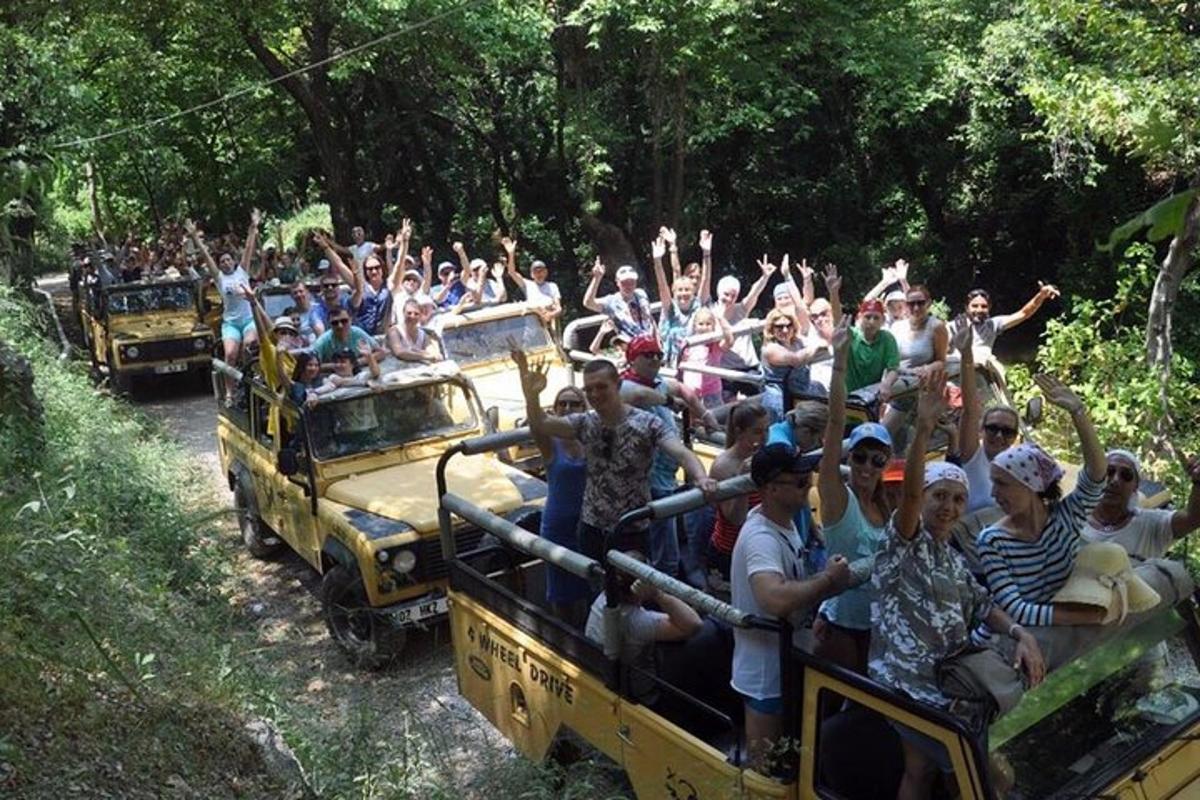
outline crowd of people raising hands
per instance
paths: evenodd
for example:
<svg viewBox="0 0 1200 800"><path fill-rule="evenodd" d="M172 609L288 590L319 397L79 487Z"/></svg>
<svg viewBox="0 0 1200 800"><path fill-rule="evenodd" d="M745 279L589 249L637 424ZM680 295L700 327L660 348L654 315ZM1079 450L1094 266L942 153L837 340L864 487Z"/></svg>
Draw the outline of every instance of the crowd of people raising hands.
<svg viewBox="0 0 1200 800"><path fill-rule="evenodd" d="M583 308L604 316L614 358L597 357L583 365L581 386L565 388L544 408L545 369L513 349L532 433L543 457L550 490L540 532L556 543L600 559L606 537L624 513L679 490L680 473L711 497L719 481L748 473L756 489L687 518L682 528L667 519L632 527L617 544L663 571L722 595L743 612L781 618L808 632L813 653L921 701L949 709L933 675L937 663L969 644L1002 650L1028 686L1040 682L1047 667L1030 628L1102 624L1109 611L1056 602L1082 547L1094 542L1119 544L1134 559L1160 558L1175 540L1200 526L1200 458L1187 460L1194 491L1177 511L1145 511L1136 504L1142 468L1133 452L1104 449L1081 398L1051 375L1036 379L1047 401L1071 416L1081 463L1072 490L1063 493L1063 468L1032 441L1021 442L1016 410L982 406L974 373L1002 332L1027 320L1058 291L1044 284L1017 313L993 316L987 291L973 289L959 318L945 321L933 314L933 296L902 260L881 270L880 282L848 308L838 270L763 258L747 292L732 274L713 281L712 233L700 232L698 261L683 264L677 233L662 227L649 250L660 309L656 315L636 264L617 265L614 292L601 293L611 271L597 259L583 297ZM410 254L414 230L408 221L378 246L359 227L346 247L320 232L313 237L324 256L313 273L289 251L259 244L257 211L242 245L211 247L196 225L183 224L190 245L170 249L172 266L203 269L223 297L222 339L227 362L235 362L246 345L258 342L267 383L300 401L378 373L381 358L425 362L441 357L431 343L438 315L506 301L510 286L549 324L563 315L562 296L540 259L521 274L515 241L504 237L492 264L451 243L456 260L435 264L432 245ZM777 647L767 632L736 629L729 682L743 700L745 729L753 756L762 758L783 728ZM620 623L630 658L644 657L654 642L687 639L703 627L694 610L642 584L624 586ZM602 639L602 605L583 582L551 569L546 598L557 615ZM927 797L946 753L916 731L902 729L905 768L900 797ZM673 402L708 427L717 427L716 408L724 412L724 449L707 469L683 441ZM293 308L269 319L251 289L256 282L277 280L291 285ZM872 387L880 422L863 422L845 436L848 394ZM984 510L991 520L971 542L950 535L961 516ZM686 369L688 364L718 366L759 378L742 382ZM934 431L950 427L945 460L925 460ZM902 375L921 388L898 398L892 391ZM904 444L896 440L900 419L913 420ZM663 367L683 367L678 380L662 375ZM311 297L305 280L318 278L319 297Z"/></svg>

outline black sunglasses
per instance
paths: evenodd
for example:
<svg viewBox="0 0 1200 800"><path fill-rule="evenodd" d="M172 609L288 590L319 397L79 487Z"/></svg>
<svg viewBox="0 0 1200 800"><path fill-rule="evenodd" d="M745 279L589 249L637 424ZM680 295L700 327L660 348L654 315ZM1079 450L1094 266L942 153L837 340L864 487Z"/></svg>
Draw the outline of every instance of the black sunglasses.
<svg viewBox="0 0 1200 800"><path fill-rule="evenodd" d="M1001 425L990 423L983 426L984 431L989 435L1002 437L1006 439L1015 438L1018 432L1016 429Z"/></svg>
<svg viewBox="0 0 1200 800"><path fill-rule="evenodd" d="M778 330L783 330L790 329L794 327L792 323L788 322L778 322L772 324L772 328Z"/></svg>
<svg viewBox="0 0 1200 800"><path fill-rule="evenodd" d="M341 319L333 320L331 322L332 326L338 327L350 324L350 320L346 318Z"/></svg>
<svg viewBox="0 0 1200 800"><path fill-rule="evenodd" d="M1110 479L1115 475L1120 477L1122 481L1129 482L1134 482L1137 478L1137 474L1131 469L1127 467L1120 467L1109 465L1107 468L1107 475Z"/></svg>
<svg viewBox="0 0 1200 800"><path fill-rule="evenodd" d="M884 468L888 462L888 457L879 453L870 454L863 451L859 450L851 453L850 458L852 462L859 465L863 465L869 461L873 467L880 469Z"/></svg>
<svg viewBox="0 0 1200 800"><path fill-rule="evenodd" d="M328 283L326 284L322 284L322 290L328 290L333 289L335 290L339 288L339 284L333 283Z"/></svg>

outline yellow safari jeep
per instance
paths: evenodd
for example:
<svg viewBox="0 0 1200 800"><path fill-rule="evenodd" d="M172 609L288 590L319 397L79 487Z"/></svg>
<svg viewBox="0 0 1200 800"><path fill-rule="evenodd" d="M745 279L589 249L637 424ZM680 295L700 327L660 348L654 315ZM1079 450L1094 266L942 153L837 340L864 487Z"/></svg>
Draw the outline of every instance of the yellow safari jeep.
<svg viewBox="0 0 1200 800"><path fill-rule="evenodd" d="M522 423L525 417L525 402L509 353L513 343L524 349L531 362L541 362L547 366L547 385L541 395L542 404L549 408L559 390L574 383L573 373L547 326L533 308L521 301L476 309L445 317L440 332L445 357L455 361L472 380L495 427L499 430L510 430ZM506 456L527 468L537 470L537 449L519 448Z"/></svg>
<svg viewBox="0 0 1200 800"><path fill-rule="evenodd" d="M436 465L462 440L489 432L472 383L450 361L387 373L369 387L341 388L303 409L273 393L258 377L247 376L218 361L214 371L220 461L238 509L243 540L253 556L267 558L288 546L323 575L321 593L324 616L331 635L353 661L368 668L386 665L403 649L409 627L429 625L445 617L447 565L438 542ZM498 515L537 530L546 484L490 456L458 462L444 475L445 485ZM483 534L477 526L459 525L453 533L460 547L475 547ZM224 402L227 374L238 380L238 397L229 405Z"/></svg>
<svg viewBox="0 0 1200 800"><path fill-rule="evenodd" d="M79 321L94 370L99 374L107 373L112 387L119 391L129 391L134 376L172 374L207 370L211 361L214 338L201 316L196 282L187 279L167 280L149 279L137 282L112 284L107 287L80 285Z"/></svg>
<svg viewBox="0 0 1200 800"><path fill-rule="evenodd" d="M623 769L637 798L805 798L850 799L895 798L904 763L895 723L902 723L943 745L951 768L935 788L934 798L1029 800L1108 797L1135 800L1200 797L1200 622L1191 581L1179 565L1159 561L1139 566L1139 574L1169 573L1154 585L1164 600L1157 608L1104 628L1047 628L1043 648L1054 671L1008 714L980 728L810 655L787 624L746 614L610 549L603 564L551 545L499 520L452 490L442 493L443 545L450 554L449 608L459 691L523 754L536 761L555 756L560 742L581 740ZM654 644L654 668L626 661L618 624L606 625L602 643L552 616L542 597L542 574L548 562L591 581L595 591L607 591L606 614L614 623L619 614L615 589L620 572L644 580L694 606L706 619L703 629L685 643ZM740 699L728 689L734 627L778 632L786 735L770 776L747 764ZM692 490L630 512L621 522L683 514L704 502L698 490ZM465 551L452 540L455 519L468 520L493 534L500 543ZM721 484L718 498L750 490L744 475ZM512 443L485 439L464 445L465 453L480 453ZM496 547L523 554L497 570ZM1165 657L1165 670L1147 678L1147 661ZM1058 634L1076 637L1068 649Z"/></svg>

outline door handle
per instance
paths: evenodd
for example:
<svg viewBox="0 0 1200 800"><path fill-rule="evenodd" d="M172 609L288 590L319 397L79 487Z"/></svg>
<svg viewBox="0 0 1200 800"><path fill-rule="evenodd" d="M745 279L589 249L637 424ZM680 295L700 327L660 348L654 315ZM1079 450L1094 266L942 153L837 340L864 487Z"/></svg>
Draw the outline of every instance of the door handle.
<svg viewBox="0 0 1200 800"><path fill-rule="evenodd" d="M628 725L623 724L619 724L616 733L617 737L625 744L633 748L634 743L630 737L630 729Z"/></svg>

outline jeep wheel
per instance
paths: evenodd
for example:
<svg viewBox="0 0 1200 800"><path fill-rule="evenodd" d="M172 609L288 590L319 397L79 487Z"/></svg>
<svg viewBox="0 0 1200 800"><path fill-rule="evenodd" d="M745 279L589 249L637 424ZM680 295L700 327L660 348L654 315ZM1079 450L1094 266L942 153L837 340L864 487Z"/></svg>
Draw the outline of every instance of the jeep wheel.
<svg viewBox="0 0 1200 800"><path fill-rule="evenodd" d="M252 556L261 559L269 559L279 554L284 546L284 542L269 529L258 514L252 491L240 477L235 483L234 497L239 527L243 542Z"/></svg>
<svg viewBox="0 0 1200 800"><path fill-rule="evenodd" d="M330 633L338 645L357 666L369 669L379 669L388 665L403 649L407 636L405 630L392 625L367 604L365 591L358 571L339 564L329 570L322 579L321 592L324 617Z"/></svg>

